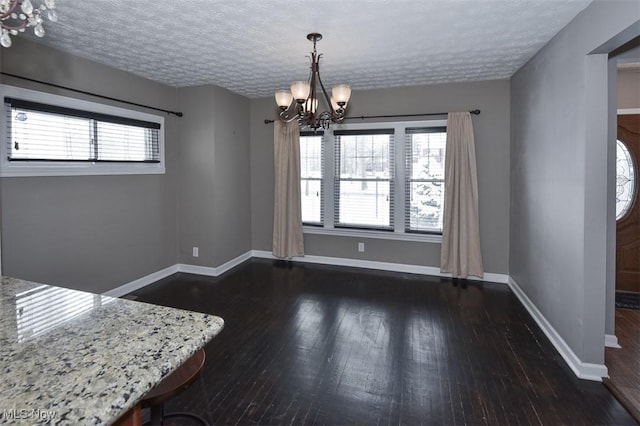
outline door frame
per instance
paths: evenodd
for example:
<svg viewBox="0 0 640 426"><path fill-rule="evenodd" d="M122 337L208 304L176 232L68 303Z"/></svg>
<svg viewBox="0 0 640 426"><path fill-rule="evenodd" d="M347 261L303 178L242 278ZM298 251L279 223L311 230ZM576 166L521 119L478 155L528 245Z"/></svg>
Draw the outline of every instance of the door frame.
<svg viewBox="0 0 640 426"><path fill-rule="evenodd" d="M619 109L617 102L617 78L618 72L617 67L618 63L631 62L640 62L640 49L634 48L629 56L619 50L630 41L640 36L640 22L637 22L616 37L618 42L610 45L607 51L608 60L607 69L608 102L607 117L607 132L606 181L607 185L606 196L606 273L605 304L605 336L604 347L620 348L615 332L615 300L616 266L616 219L615 215L616 203L616 150L617 130L617 118L619 114L640 114L640 107L634 108Z"/></svg>

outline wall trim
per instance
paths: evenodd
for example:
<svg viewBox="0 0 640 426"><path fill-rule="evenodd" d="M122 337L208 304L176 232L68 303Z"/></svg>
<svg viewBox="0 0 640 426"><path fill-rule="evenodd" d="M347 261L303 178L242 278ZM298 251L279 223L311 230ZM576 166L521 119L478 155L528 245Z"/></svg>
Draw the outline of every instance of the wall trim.
<svg viewBox="0 0 640 426"><path fill-rule="evenodd" d="M181 273L186 273L199 275L210 276L218 276L219 274L216 267L209 267L196 265L184 264L177 264L177 271Z"/></svg>
<svg viewBox="0 0 640 426"><path fill-rule="evenodd" d="M431 243L442 243L442 234L431 234L399 232L395 232L368 230L341 228L327 228L316 226L303 226L303 234L312 234L328 236L333 236L357 238L380 239L385 240L408 241Z"/></svg>
<svg viewBox="0 0 640 426"><path fill-rule="evenodd" d="M440 272L440 268L436 267L375 261L358 259L331 257L311 255L306 255L302 257L296 257L289 260L296 262L342 266L388 271L410 273L444 277L451 277L451 274ZM483 278L473 277L469 277L470 280L500 283L507 284L509 278L507 274L485 273ZM270 251L252 250L252 257L271 259L277 259Z"/></svg>
<svg viewBox="0 0 640 426"><path fill-rule="evenodd" d="M127 294L151 284L161 279L165 278L178 272L178 265L173 265L171 266L150 274L125 284L103 293L105 296L116 297L121 297Z"/></svg>
<svg viewBox="0 0 640 426"><path fill-rule="evenodd" d="M103 293L103 295L113 297L121 297L134 291L144 287L169 276L179 272L190 273L209 276L218 276L252 257L250 251L232 259L217 267L208 267L184 264L176 264L156 272L150 274L125 284Z"/></svg>
<svg viewBox="0 0 640 426"><path fill-rule="evenodd" d="M618 109L617 112L618 116L619 115L640 114L640 108L626 108L622 109Z"/></svg>
<svg viewBox="0 0 640 426"><path fill-rule="evenodd" d="M597 381L602 381L602 377L608 377L608 370L606 366L602 364L583 363L564 340L518 285L513 278L509 277L508 284L511 289L550 341L577 377L588 380Z"/></svg>
<svg viewBox="0 0 640 426"><path fill-rule="evenodd" d="M211 267L183 264L177 264L178 272L197 274L208 276L218 276L224 273L247 260L251 258L251 251L248 251L232 259L217 267Z"/></svg>
<svg viewBox="0 0 640 426"><path fill-rule="evenodd" d="M618 341L617 336L613 335L605 334L605 347L616 348L621 348Z"/></svg>
<svg viewBox="0 0 640 426"><path fill-rule="evenodd" d="M202 266L179 263L108 291L103 295L114 297L120 297L174 274L178 272L217 277L253 257L268 259L277 259L271 252L259 250L250 250L232 259L217 267ZM303 257L297 257L290 260L297 262L361 268L445 277L451 277L451 274L441 273L439 268L435 267L356 259L307 255ZM505 274L485 273L483 278L469 277L470 280L508 284L509 277Z"/></svg>

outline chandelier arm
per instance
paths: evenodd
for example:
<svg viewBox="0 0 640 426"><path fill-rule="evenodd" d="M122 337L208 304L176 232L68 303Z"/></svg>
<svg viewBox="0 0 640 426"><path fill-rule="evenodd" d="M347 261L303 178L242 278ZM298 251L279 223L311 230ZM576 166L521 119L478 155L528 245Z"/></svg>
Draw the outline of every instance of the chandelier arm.
<svg viewBox="0 0 640 426"><path fill-rule="evenodd" d="M324 86L320 76L319 68L317 69L318 81L319 83L325 98L325 100L329 109L331 118L332 121L336 121L334 119L339 117L340 115L336 113L333 109L333 106L330 98Z"/></svg>
<svg viewBox="0 0 640 426"><path fill-rule="evenodd" d="M23 21L21 25L13 26L8 25L3 23L0 21L0 26L5 29L10 31L13 30L18 31L27 27L28 25L28 21Z"/></svg>
<svg viewBox="0 0 640 426"><path fill-rule="evenodd" d="M10 16L15 10L16 9L18 5L18 0L14 1L9 9L4 14L0 14L0 20L3 20ZM3 27L7 27L3 24L2 25Z"/></svg>
<svg viewBox="0 0 640 426"><path fill-rule="evenodd" d="M293 121L298 119L299 118L297 115L293 115L293 116L287 118L283 118L282 113L280 116L280 121L287 123L289 123Z"/></svg>
<svg viewBox="0 0 640 426"><path fill-rule="evenodd" d="M292 97L290 104L285 108L283 110L282 108L280 114L286 113L291 111L295 109L298 104L296 100Z"/></svg>
<svg viewBox="0 0 640 426"><path fill-rule="evenodd" d="M313 102L318 100L317 95L317 80L319 65L319 57L316 50L316 43L314 39L313 43L314 45L313 51L311 54L310 81L310 92L306 102L307 107L305 110L306 117L304 117L303 123L315 129L319 126L318 117L318 109L319 105Z"/></svg>
<svg viewBox="0 0 640 426"><path fill-rule="evenodd" d="M287 122L287 123L299 118L300 117L300 113L297 107L297 102L295 107L291 110L291 104L290 107L280 112L279 116L281 120L282 121ZM294 111L295 109L295 113L291 113Z"/></svg>

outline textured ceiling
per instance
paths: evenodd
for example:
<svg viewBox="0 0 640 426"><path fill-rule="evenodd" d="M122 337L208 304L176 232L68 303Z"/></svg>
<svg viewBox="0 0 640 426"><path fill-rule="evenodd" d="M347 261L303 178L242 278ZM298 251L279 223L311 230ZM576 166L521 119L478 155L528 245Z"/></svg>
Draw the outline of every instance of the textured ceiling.
<svg viewBox="0 0 640 426"><path fill-rule="evenodd" d="M591 0L320 0L313 1L279 0L191 0L186 2L171 0L57 0L59 22L45 24L47 34L41 43L173 86L215 84L251 98L271 96L275 89L288 87L290 81L306 79L308 75L308 53L313 46L305 38L308 32L320 32L325 37L318 44L318 51L324 55L321 61L321 74L326 87L341 82L351 84L354 90L423 84L508 78L587 5Z"/></svg>

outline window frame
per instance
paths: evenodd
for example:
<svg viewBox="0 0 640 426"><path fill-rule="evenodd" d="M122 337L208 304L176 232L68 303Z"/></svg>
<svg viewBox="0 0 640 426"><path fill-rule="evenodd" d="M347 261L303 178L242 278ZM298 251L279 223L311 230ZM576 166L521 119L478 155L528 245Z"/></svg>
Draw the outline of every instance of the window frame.
<svg viewBox="0 0 640 426"><path fill-rule="evenodd" d="M125 119L156 123L160 126L158 138L159 162L128 162L94 161L40 160L29 160L9 161L8 145L11 131L7 122L0 132L0 177L60 176L93 175L123 175L146 174L165 174L164 117L157 115L78 99L65 96L7 85L0 85L0 98L2 102L2 117L5 121L11 107L6 105L4 99L10 98L49 105L65 109L85 111L91 113L121 117Z"/></svg>
<svg viewBox="0 0 640 426"><path fill-rule="evenodd" d="M320 181L320 222L303 222L303 226L322 227L324 222L324 194L325 190L324 173L324 169L325 165L324 160L325 153L324 136L324 132L322 131L312 132L314 131L300 131L300 138L307 137L320 137L321 167L321 175L319 178L305 177L301 177L301 185L303 181Z"/></svg>
<svg viewBox="0 0 640 426"><path fill-rule="evenodd" d="M410 127L405 127L405 141L404 141L406 153L405 160L405 193L404 224L406 233L421 234L442 235L442 229L438 230L434 229L429 230L411 229L410 226L411 214L410 210L411 200L411 184L415 182L432 183L437 182L441 182L443 187L442 190L444 193L444 183L445 179L444 172L442 179L412 179L412 172L409 160L412 159L411 153L406 150L412 149L412 139L411 135L415 134L436 133L444 133L446 142L447 129L446 124L444 126ZM445 150L445 160L446 158L446 148ZM444 209L444 199L443 201L443 211Z"/></svg>
<svg viewBox="0 0 640 426"><path fill-rule="evenodd" d="M333 197L334 203L334 207L333 224L335 229L357 229L381 232L393 232L395 228L395 153L395 129L387 127L388 128L370 129L338 129L338 132L343 131L348 133L346 134L337 135L333 131L334 153L334 193ZM389 176L387 179L359 178L341 178L341 162L340 153L341 148L337 141L338 136L375 136L378 135L391 135L388 148L389 168ZM343 181L346 182L369 182L377 184L379 182L388 182L389 186L389 226L382 226L339 222L340 202L341 195L339 189Z"/></svg>
<svg viewBox="0 0 640 426"><path fill-rule="evenodd" d="M324 151L324 168L323 179L325 180L324 191L323 215L324 223L319 226L309 226L303 223L303 233L308 234L360 238L365 238L419 242L440 243L442 239L442 234L410 232L405 232L405 187L406 183L405 128L418 127L447 127L447 119L433 119L431 120L409 121L388 121L361 123L347 123L333 126L329 129L324 131L323 139ZM335 140L333 130L368 130L394 128L394 168L393 187L392 191L394 195L394 225L392 230L377 230L357 228L334 227L334 200L336 164L335 159Z"/></svg>

